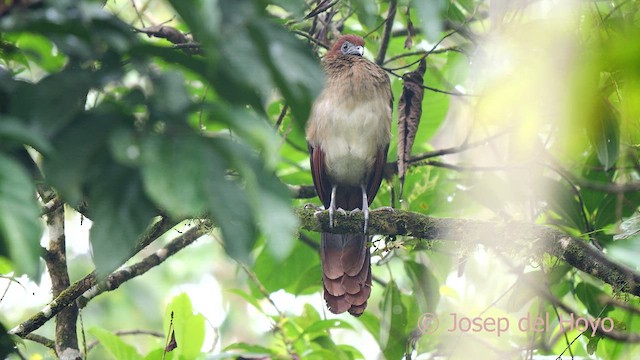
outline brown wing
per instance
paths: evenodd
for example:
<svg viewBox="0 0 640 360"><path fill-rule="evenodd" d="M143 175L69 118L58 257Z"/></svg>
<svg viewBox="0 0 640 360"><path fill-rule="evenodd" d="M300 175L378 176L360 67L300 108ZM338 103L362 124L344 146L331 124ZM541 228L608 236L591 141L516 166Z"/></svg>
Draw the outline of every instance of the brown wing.
<svg viewBox="0 0 640 360"><path fill-rule="evenodd" d="M389 144L388 144L383 148L379 148L373 167L367 186L367 194L369 206L371 204L377 193L381 184L383 178Z"/></svg>
<svg viewBox="0 0 640 360"><path fill-rule="evenodd" d="M310 166L315 189L318 196L325 208L329 208L331 197L331 190L332 186L325 171L324 160L324 153L320 147L314 147L312 144L308 143L308 149L310 156Z"/></svg>

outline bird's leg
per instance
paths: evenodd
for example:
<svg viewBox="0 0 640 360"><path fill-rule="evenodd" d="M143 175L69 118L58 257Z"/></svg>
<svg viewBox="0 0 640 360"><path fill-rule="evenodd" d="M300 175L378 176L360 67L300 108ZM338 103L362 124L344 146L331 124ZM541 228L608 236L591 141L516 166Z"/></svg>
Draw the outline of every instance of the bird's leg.
<svg viewBox="0 0 640 360"><path fill-rule="evenodd" d="M364 217L364 234L368 233L367 232L369 215L368 201L366 189L365 189L364 185L361 185L362 197L362 209Z"/></svg>
<svg viewBox="0 0 640 360"><path fill-rule="evenodd" d="M335 199L336 195L337 185L333 185L331 193L330 205L328 211L329 209L329 222L330 228L333 228L333 217L336 205L335 203Z"/></svg>

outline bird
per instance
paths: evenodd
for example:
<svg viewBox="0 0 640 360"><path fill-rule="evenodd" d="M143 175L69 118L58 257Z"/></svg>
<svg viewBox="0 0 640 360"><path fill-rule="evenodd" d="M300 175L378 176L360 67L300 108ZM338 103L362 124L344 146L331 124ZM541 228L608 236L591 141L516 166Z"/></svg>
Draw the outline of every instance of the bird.
<svg viewBox="0 0 640 360"><path fill-rule="evenodd" d="M334 211L363 211L364 223L362 233L343 234L321 233L320 252L323 276L324 299L330 312L338 314L348 311L352 316L360 316L366 308L371 291L371 275L370 252L367 243L372 239L367 233L370 206L380 187L391 135L393 97L389 77L381 67L364 57L364 38L352 34L339 37L321 61L325 76L325 82L323 90L314 101L306 127L306 137L310 158L310 166L315 189L325 209L329 209L329 224L334 227Z"/></svg>

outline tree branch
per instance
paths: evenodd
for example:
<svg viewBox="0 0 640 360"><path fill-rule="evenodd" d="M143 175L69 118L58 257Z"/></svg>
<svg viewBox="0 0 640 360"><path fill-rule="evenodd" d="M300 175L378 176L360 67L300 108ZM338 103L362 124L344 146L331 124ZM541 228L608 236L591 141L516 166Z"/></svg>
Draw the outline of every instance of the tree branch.
<svg viewBox="0 0 640 360"><path fill-rule="evenodd" d="M32 316L27 320L9 331L9 333L23 338L43 325L54 316L71 304L88 290L96 285L97 281L95 276L95 272L92 272L81 279L75 282L62 291L59 295L55 296L54 300L37 313ZM132 256L148 245L175 225L176 223L163 217L151 226L146 233L142 235L136 244L134 251L131 255Z"/></svg>
<svg viewBox="0 0 640 360"><path fill-rule="evenodd" d="M142 260L130 266L121 269L110 274L104 279L87 291L78 299L80 307L85 307L88 302L95 297L105 292L112 291L116 289L125 282L144 274L149 270L160 264L204 235L209 231L209 223L207 222L190 228L179 236L175 238L154 253L146 257Z"/></svg>
<svg viewBox="0 0 640 360"><path fill-rule="evenodd" d="M574 267L611 285L616 290L640 296L640 274L609 259L602 253L582 240L545 226L521 222L500 222L465 219L443 218L434 218L417 213L398 210L392 211L380 209L370 212L369 225L370 233L384 235L408 235L429 241L438 240L449 240L475 244L482 244L510 254L518 254L524 257L538 257L546 253L558 257ZM352 215L334 214L334 228L329 227L328 218L328 211L317 212L311 209L295 209L303 228L310 231L336 233L354 233L362 231L363 214L357 213Z"/></svg>
<svg viewBox="0 0 640 360"><path fill-rule="evenodd" d="M388 11L383 32L383 35L379 51L375 60L376 64L381 65L384 63L385 58L389 42L397 7L397 0L390 0Z"/></svg>
<svg viewBox="0 0 640 360"><path fill-rule="evenodd" d="M69 287L70 283L67 266L65 234L64 219L64 206L58 206L47 215L47 224L49 236L49 245L45 256L45 260L52 284L52 292L54 297L59 296L63 291ZM74 302L59 312L56 318L55 335L55 350L58 356L62 358L64 353L65 357L71 359L78 359L82 357L79 351L76 325L78 314L78 309Z"/></svg>

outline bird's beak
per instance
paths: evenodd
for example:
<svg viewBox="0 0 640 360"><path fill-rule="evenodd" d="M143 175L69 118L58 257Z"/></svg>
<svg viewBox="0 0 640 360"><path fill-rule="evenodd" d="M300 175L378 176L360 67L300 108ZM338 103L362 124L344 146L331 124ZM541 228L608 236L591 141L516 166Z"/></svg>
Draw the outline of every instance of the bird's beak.
<svg viewBox="0 0 640 360"><path fill-rule="evenodd" d="M364 47L362 46L352 46L347 50L348 51L344 54L351 55L363 56L364 52Z"/></svg>

